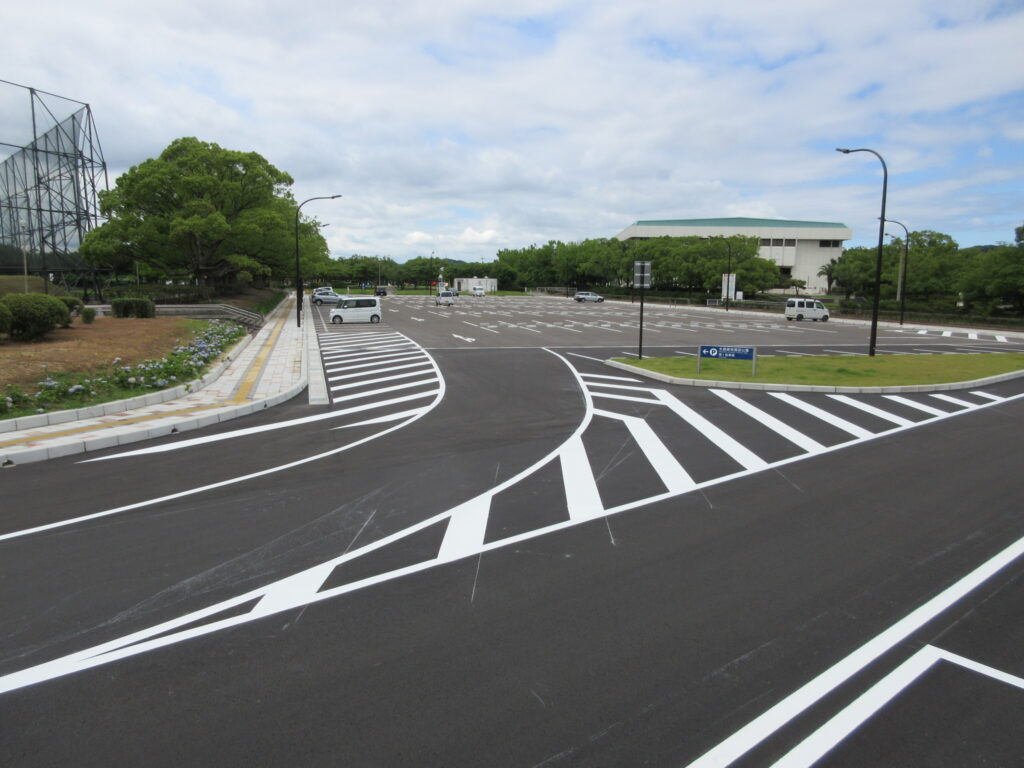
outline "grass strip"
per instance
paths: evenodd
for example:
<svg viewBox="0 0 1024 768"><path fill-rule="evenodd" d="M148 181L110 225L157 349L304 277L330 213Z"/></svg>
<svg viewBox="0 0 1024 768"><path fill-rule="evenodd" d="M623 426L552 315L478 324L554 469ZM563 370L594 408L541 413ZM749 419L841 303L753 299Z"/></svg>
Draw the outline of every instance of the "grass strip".
<svg viewBox="0 0 1024 768"><path fill-rule="evenodd" d="M859 356L758 357L756 376L751 376L751 361L707 359L701 360L701 373L697 374L697 359L693 357L653 357L640 360L616 357L617 362L674 377L703 380L825 386L873 387L940 384L974 380L1024 369L1024 353L939 354Z"/></svg>

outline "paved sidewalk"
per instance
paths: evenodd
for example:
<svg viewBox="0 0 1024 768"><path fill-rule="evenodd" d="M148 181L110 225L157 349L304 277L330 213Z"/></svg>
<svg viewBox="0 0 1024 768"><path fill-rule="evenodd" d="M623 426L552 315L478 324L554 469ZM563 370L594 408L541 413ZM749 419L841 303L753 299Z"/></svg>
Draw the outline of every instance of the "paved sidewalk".
<svg viewBox="0 0 1024 768"><path fill-rule="evenodd" d="M305 303L302 329L297 328L295 321L295 298L293 294L275 309L255 337L247 336L229 352L225 361L202 379L196 391L186 392L184 387L90 408L0 422L0 468L106 448L199 428L245 415L289 400L306 388L310 378L307 368L312 367L314 383L322 374L309 304Z"/></svg>

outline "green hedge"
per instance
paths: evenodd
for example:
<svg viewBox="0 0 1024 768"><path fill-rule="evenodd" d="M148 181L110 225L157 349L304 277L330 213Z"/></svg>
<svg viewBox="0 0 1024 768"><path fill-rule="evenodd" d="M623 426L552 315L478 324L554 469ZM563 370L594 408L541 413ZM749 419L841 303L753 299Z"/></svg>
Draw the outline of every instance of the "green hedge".
<svg viewBox="0 0 1024 768"><path fill-rule="evenodd" d="M12 317L11 311L7 305L0 300L0 334L6 334L10 332Z"/></svg>
<svg viewBox="0 0 1024 768"><path fill-rule="evenodd" d="M23 341L39 340L59 325L67 326L70 322L70 313L66 305L56 297L40 294L9 294L0 299L11 313L9 332L12 339Z"/></svg>
<svg viewBox="0 0 1024 768"><path fill-rule="evenodd" d="M135 297L136 298L120 298L112 300L111 304L112 316L120 318L134 317L139 318L150 318L155 317L155 304L151 299Z"/></svg>

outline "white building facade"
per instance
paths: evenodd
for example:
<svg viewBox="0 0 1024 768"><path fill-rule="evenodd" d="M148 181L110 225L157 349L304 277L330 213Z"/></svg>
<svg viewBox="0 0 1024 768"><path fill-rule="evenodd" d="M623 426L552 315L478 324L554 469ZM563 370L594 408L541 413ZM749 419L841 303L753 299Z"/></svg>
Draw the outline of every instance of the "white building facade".
<svg viewBox="0 0 1024 768"><path fill-rule="evenodd" d="M732 217L727 218L637 221L615 236L620 240L645 239L668 236L677 237L728 237L734 235L759 238L760 244L760 257L773 260L779 267L783 277L804 280L809 291L825 293L827 287L826 279L818 276L819 269L843 253L843 243L852 238L852 230L841 223Z"/></svg>
<svg viewBox="0 0 1024 768"><path fill-rule="evenodd" d="M479 286L483 288L486 293L490 294L494 293L498 290L497 279L486 277L463 277L455 278L452 282L455 289L461 292L467 292L471 291L473 287Z"/></svg>

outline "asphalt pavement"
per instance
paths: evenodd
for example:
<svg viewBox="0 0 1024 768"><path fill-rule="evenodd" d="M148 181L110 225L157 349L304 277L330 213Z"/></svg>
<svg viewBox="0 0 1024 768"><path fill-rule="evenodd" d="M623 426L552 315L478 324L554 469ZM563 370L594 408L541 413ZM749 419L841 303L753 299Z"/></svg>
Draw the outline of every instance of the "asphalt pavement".
<svg viewBox="0 0 1024 768"><path fill-rule="evenodd" d="M152 440L5 468L0 529L0 765L148 763L338 765L1016 765L1024 747L1014 725L1024 700L1019 603L1024 537L1016 432L1024 412L1024 379L972 384L953 391L850 394L687 387L641 377L604 365L637 343L636 307L613 304L579 306L561 298L463 298L455 309L438 309L425 297L390 297L380 326L332 326L312 307L301 336L262 348L302 348L318 404L294 395L276 407ZM650 305L653 335L668 354L692 354L694 343L759 343L759 354L864 353L865 324L787 324L780 317ZM980 330L885 326L880 335L881 354L1020 350L1021 337ZM258 381L251 362L238 380Z"/></svg>

